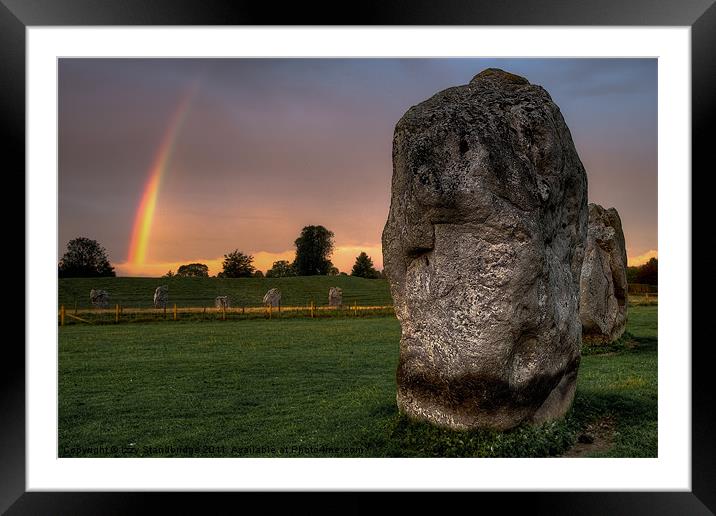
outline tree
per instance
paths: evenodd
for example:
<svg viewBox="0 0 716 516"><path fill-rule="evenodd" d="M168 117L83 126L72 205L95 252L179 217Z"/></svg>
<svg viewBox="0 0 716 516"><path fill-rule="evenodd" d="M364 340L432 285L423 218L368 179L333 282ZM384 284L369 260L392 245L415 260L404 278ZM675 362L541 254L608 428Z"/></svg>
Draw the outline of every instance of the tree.
<svg viewBox="0 0 716 516"><path fill-rule="evenodd" d="M188 264L182 265L177 270L176 276L183 277L209 277L208 270L208 266L204 264L198 263L192 263Z"/></svg>
<svg viewBox="0 0 716 516"><path fill-rule="evenodd" d="M636 277L637 283L652 285L658 285L658 262L657 258L652 257L649 261L639 267L637 271Z"/></svg>
<svg viewBox="0 0 716 516"><path fill-rule="evenodd" d="M247 255L241 252L237 249L224 256L223 264L223 271L219 273L219 277L231 278L250 277L254 274L255 268L252 263L253 261L253 256Z"/></svg>
<svg viewBox="0 0 716 516"><path fill-rule="evenodd" d="M253 276L256 278L264 278L264 273L260 270L256 270Z"/></svg>
<svg viewBox="0 0 716 516"><path fill-rule="evenodd" d="M169 270L166 274L161 277L166 278L171 278L175 276L175 272L174 274L173 270Z"/></svg>
<svg viewBox="0 0 716 516"><path fill-rule="evenodd" d="M100 245L97 241L84 237L78 237L68 242L66 252L61 259L58 265L58 277L114 277L116 274L107 257L105 248Z"/></svg>
<svg viewBox="0 0 716 516"><path fill-rule="evenodd" d="M380 273L375 269L372 260L365 252L361 252L357 257L351 273L352 276L361 277L371 279L376 279L380 277Z"/></svg>
<svg viewBox="0 0 716 516"><path fill-rule="evenodd" d="M338 268L334 266L331 265L328 271L328 275L331 276L335 276L339 275L340 272Z"/></svg>
<svg viewBox="0 0 716 516"><path fill-rule="evenodd" d="M266 276L271 278L284 277L296 276L296 272L293 266L289 261L285 260L280 260L274 262L271 269L267 271Z"/></svg>
<svg viewBox="0 0 716 516"><path fill-rule="evenodd" d="M296 251L296 255L293 266L297 274L301 276L320 275L327 275L332 265L329 259L334 247L333 243L334 233L322 226L315 226L311 225L303 228L300 235L295 241Z"/></svg>

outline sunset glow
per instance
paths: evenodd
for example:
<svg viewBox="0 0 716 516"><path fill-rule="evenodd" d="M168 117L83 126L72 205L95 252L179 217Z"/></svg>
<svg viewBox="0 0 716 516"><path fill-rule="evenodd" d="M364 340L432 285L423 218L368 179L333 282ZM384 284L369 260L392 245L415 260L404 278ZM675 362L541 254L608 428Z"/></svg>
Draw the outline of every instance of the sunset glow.
<svg viewBox="0 0 716 516"><path fill-rule="evenodd" d="M628 266L637 266L642 265L647 262L652 258L658 258L658 254L657 250L650 250L645 253L636 256L628 257Z"/></svg>
<svg viewBox="0 0 716 516"><path fill-rule="evenodd" d="M215 275L222 271L223 256L211 258L204 258L200 257L190 258L179 261L146 261L142 263L136 263L128 261L114 264L118 274L122 276L132 276L159 277L170 271L176 272L179 266L188 263L202 263L208 266L210 275ZM340 271L350 274L357 255L364 250L372 259L375 267L379 270L383 268L381 246L373 245L356 246L350 245L343 246L339 245L334 250L330 260ZM295 250L285 250L287 251L274 253L264 251L248 252L254 259L253 264L256 269L265 272L271 268L274 262L281 260L292 262L295 257Z"/></svg>

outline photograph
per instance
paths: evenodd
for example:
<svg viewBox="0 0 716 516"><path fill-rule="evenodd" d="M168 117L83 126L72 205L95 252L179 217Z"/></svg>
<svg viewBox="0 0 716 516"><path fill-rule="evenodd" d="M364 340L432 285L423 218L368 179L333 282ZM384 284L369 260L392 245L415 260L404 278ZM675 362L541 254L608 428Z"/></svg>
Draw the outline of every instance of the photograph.
<svg viewBox="0 0 716 516"><path fill-rule="evenodd" d="M292 511L320 512L322 494L344 494L343 512L374 511L370 493L406 492L404 510L429 510L422 493L464 493L477 502L498 500L535 514L714 514L714 429L708 385L711 347L693 332L708 304L695 302L693 280L700 280L698 215L698 183L712 161L716 16L714 0L620 3L607 0L574 4L544 0L360 5L350 15L312 5L265 7L241 2L0 0L0 53L5 151L8 193L24 195L24 346L6 346L0 402L0 514L123 514L140 512L157 501L179 512L211 512L231 501L286 493Z"/></svg>
<svg viewBox="0 0 716 516"><path fill-rule="evenodd" d="M658 292L659 60L655 57L235 57L61 57L57 58L57 458L591 458L659 458Z"/></svg>

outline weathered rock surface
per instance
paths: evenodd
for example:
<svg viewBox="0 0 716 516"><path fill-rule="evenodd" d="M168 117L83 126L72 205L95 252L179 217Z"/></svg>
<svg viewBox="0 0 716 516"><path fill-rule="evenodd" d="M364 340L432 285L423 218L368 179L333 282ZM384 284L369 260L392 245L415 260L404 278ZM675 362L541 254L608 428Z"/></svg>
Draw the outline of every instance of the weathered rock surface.
<svg viewBox="0 0 716 516"><path fill-rule="evenodd" d="M272 288L264 295L263 300L263 304L267 306L278 307L280 304L281 298L281 294L280 290L276 288Z"/></svg>
<svg viewBox="0 0 716 516"><path fill-rule="evenodd" d="M529 83L525 78L490 68L475 76L468 85L450 88L409 109L396 125L393 142L393 169L391 207L382 240L385 268L402 331L397 379L397 404L409 417L456 429L488 428L507 429L524 422L538 423L562 416L572 403L580 358L579 281L588 222L586 174L560 111L543 88Z"/></svg>
<svg viewBox="0 0 716 516"><path fill-rule="evenodd" d="M168 301L168 285L164 285L156 288L153 299L153 303L155 308L166 308Z"/></svg>
<svg viewBox="0 0 716 516"><path fill-rule="evenodd" d="M228 296L217 296L215 299L215 307L221 309L226 309L230 308L230 301Z"/></svg>
<svg viewBox="0 0 716 516"><path fill-rule="evenodd" d="M109 308L110 298L108 291L97 289L92 289L90 292L90 301L92 306L96 308Z"/></svg>
<svg viewBox="0 0 716 516"><path fill-rule="evenodd" d="M328 298L329 306L336 307L342 307L342 289L338 287L330 287L329 292Z"/></svg>
<svg viewBox="0 0 716 516"><path fill-rule="evenodd" d="M627 279L626 275L627 261L626 246L620 218L616 208L605 209L598 204L589 204L589 214L588 233L585 248L585 255L581 272L580 289L580 314L583 342L593 344L608 344L618 339L624 333L627 319Z"/></svg>

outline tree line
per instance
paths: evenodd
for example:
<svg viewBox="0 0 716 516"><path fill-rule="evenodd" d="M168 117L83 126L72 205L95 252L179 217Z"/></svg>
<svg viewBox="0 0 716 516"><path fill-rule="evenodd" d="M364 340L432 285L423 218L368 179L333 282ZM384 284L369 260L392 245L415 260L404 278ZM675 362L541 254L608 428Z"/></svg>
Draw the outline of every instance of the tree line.
<svg viewBox="0 0 716 516"><path fill-rule="evenodd" d="M347 275L336 268L330 259L334 249L334 233L321 225L310 225L304 227L295 242L295 257L293 261L283 260L275 261L264 276L273 278L280 277L326 275ZM98 277L115 276L115 272L107 257L106 250L97 241L82 237L71 240L67 246L67 251L58 264L58 277ZM216 277L227 278L264 277L263 272L256 269L253 263L254 257L237 249L223 255L222 270ZM374 279L383 278L383 272L375 269L372 258L362 251L357 257L351 272L352 276ZM209 277L209 270L207 264L197 263L190 263L179 266L176 272L170 270L163 277Z"/></svg>
<svg viewBox="0 0 716 516"><path fill-rule="evenodd" d="M658 285L658 262L657 258L652 258L648 261L640 266L633 266L627 267L627 282L631 284L637 284Z"/></svg>

